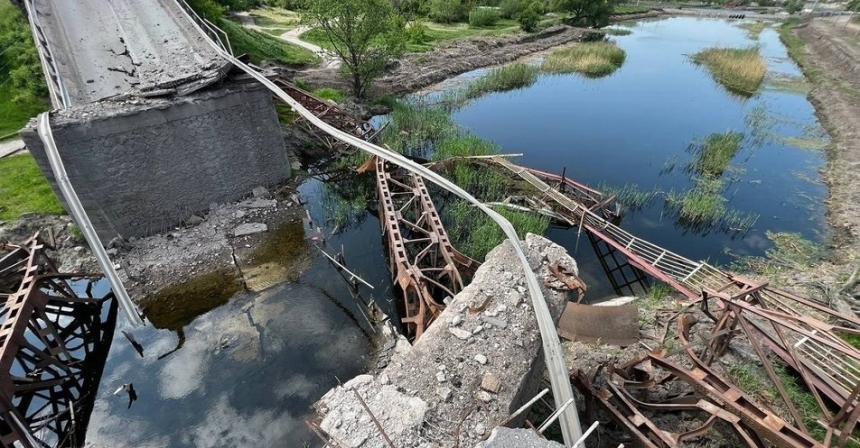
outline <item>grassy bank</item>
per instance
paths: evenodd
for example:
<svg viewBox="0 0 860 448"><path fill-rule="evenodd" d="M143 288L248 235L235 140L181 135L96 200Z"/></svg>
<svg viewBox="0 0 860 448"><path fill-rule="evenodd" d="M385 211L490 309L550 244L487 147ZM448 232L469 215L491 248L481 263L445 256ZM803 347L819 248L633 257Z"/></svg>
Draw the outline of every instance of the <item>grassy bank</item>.
<svg viewBox="0 0 860 448"><path fill-rule="evenodd" d="M45 178L33 159L31 155L20 155L0 159L0 220L14 220L24 213L53 214L57 215L65 213Z"/></svg>
<svg viewBox="0 0 860 448"><path fill-rule="evenodd" d="M784 22L778 29L779 36L781 41L785 46L789 55L800 67L804 74L811 83L816 83L821 81L821 73L811 67L807 61L805 51L804 53L805 42L803 39L795 35L791 29L800 23L799 19L793 18Z"/></svg>
<svg viewBox="0 0 860 448"><path fill-rule="evenodd" d="M485 37L500 36L519 32L519 24L515 20L501 19L495 25L477 27L463 23L443 24L426 21L415 22L409 26L421 27L421 32L410 33L413 37L407 44L405 51L415 53L426 52L445 42L475 37ZM300 36L302 40L312 43L328 50L332 50L331 44L324 31L318 28L314 28L304 33Z"/></svg>
<svg viewBox="0 0 860 448"><path fill-rule="evenodd" d="M281 40L265 33L244 28L238 23L227 20L221 20L221 27L228 35L235 54L248 54L252 62L256 63L266 60L292 66L303 66L320 64L320 60L313 52L293 44Z"/></svg>
<svg viewBox="0 0 860 448"><path fill-rule="evenodd" d="M626 58L626 52L611 41L601 41L585 43L555 51L545 58L541 66L544 72L557 74L578 73L594 77L606 76L621 67Z"/></svg>
<svg viewBox="0 0 860 448"><path fill-rule="evenodd" d="M760 54L758 46L741 49L711 47L699 52L691 58L697 64L705 66L715 79L719 83L731 91L749 96L755 93L763 81L766 71L766 63Z"/></svg>

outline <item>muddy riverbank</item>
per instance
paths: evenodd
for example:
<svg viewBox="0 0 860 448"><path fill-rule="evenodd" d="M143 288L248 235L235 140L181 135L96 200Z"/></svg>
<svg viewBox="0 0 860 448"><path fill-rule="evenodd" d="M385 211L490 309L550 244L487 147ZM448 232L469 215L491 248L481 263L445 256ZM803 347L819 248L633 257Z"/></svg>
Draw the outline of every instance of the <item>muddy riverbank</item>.
<svg viewBox="0 0 860 448"><path fill-rule="evenodd" d="M801 38L804 43L798 54L793 55L813 85L808 97L815 107L816 114L833 139L827 150L827 166L823 173L830 195L826 203L828 210L828 218L833 230L831 241L833 256L815 269L794 270L786 275L785 283L806 286L814 281L829 284L843 283L860 262L860 196L860 185L857 181L857 174L860 169L860 140L857 135L860 122L860 80L856 77L860 69L860 49L851 37L857 31L817 18L806 22L790 30L791 35Z"/></svg>
<svg viewBox="0 0 860 448"><path fill-rule="evenodd" d="M414 92L460 74L485 67L505 64L529 55L573 42L580 41L589 34L589 30L561 25L556 25L534 34L521 34L492 38L474 38L453 41L424 53L408 53L398 60L395 68L373 83L374 94L399 96ZM346 91L350 88L349 84L337 68L314 68L295 74L314 86L333 87ZM612 23L630 20L658 17L664 14L660 9L643 13L614 15L611 19Z"/></svg>

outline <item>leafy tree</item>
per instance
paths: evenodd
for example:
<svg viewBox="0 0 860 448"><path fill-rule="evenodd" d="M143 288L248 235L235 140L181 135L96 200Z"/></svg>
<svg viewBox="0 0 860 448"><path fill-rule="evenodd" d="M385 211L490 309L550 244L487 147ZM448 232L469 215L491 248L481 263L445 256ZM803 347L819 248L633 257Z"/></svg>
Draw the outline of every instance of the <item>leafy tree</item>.
<svg viewBox="0 0 860 448"><path fill-rule="evenodd" d="M608 25L610 16L614 13L614 0L555 0L554 9L559 12L568 14L567 22L572 25L585 25L595 27L602 27Z"/></svg>
<svg viewBox="0 0 860 448"><path fill-rule="evenodd" d="M431 0L429 4L429 15L432 20L442 23L449 23L461 21L465 16L465 9L460 0Z"/></svg>
<svg viewBox="0 0 860 448"><path fill-rule="evenodd" d="M306 16L324 31L335 52L343 61L343 70L351 79L353 94L359 98L363 98L372 81L383 73L389 60L402 54L406 40L403 20L396 13L390 0L309 0L307 6Z"/></svg>
<svg viewBox="0 0 860 448"><path fill-rule="evenodd" d="M540 20L540 15L534 7L530 6L518 15L518 21L522 30L530 33L536 31Z"/></svg>

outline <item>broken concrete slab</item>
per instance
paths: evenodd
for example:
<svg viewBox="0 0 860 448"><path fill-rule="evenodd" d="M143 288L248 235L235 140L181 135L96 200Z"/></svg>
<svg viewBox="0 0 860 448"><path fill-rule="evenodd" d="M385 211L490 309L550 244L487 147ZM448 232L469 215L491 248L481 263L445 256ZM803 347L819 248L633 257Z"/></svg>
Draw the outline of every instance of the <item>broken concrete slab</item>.
<svg viewBox="0 0 860 448"><path fill-rule="evenodd" d="M475 448L563 448L564 445L542 438L531 429L514 429L502 427L498 427L493 429L488 439L476 445Z"/></svg>
<svg viewBox="0 0 860 448"><path fill-rule="evenodd" d="M233 231L233 237L240 237L268 231L268 226L263 223L243 223L236 227Z"/></svg>
<svg viewBox="0 0 860 448"><path fill-rule="evenodd" d="M470 285L458 294L410 350L396 351L376 381L363 380L356 388L363 397L376 397L388 386L404 395L424 402L428 407L422 420L404 417L398 420L399 406L404 406L404 415L414 415L401 396L388 402L370 399L368 405L375 416L385 416L385 421L380 422L395 446L420 446L424 448L450 447L454 443L451 422L460 422L459 447L472 447L485 437L486 433L537 393L545 366L540 335L526 287L522 267L511 244L505 241L488 254L485 262L477 271ZM334 439L360 441L350 433L363 424L369 437L361 442L363 448L387 448L388 444L370 420L361 421L363 413L342 411L338 408L354 399L353 391L340 387L329 392L315 406L325 422L334 411L339 415L324 428ZM576 271L576 263L563 248L539 236L527 235L523 246L540 283L547 277L549 263L557 262ZM542 287L550 311L557 320L567 300L567 293ZM506 322L506 329L487 323L485 313L470 312L485 303L493 319ZM480 389L486 375L487 386L493 393ZM525 416L509 424L520 425ZM332 424L339 418L341 425Z"/></svg>

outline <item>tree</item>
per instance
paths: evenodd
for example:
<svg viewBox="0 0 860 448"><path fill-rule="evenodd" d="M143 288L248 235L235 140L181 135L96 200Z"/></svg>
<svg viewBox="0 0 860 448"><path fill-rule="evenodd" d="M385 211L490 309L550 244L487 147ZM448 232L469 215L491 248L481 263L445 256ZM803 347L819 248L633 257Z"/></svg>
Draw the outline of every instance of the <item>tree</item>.
<svg viewBox="0 0 860 448"><path fill-rule="evenodd" d="M554 7L556 11L568 14L567 22L572 25L585 25L595 27L602 27L608 25L610 16L614 13L614 4L613 0L556 0Z"/></svg>
<svg viewBox="0 0 860 448"><path fill-rule="evenodd" d="M343 61L343 70L351 79L353 94L359 98L363 98L372 81L384 72L389 60L402 54L405 47L404 22L396 13L390 0L309 0L306 15L315 24L324 31L334 51Z"/></svg>
<svg viewBox="0 0 860 448"><path fill-rule="evenodd" d="M465 10L461 0L431 0L429 4L429 15L432 20L442 23L448 23L457 22L463 20L465 16Z"/></svg>
<svg viewBox="0 0 860 448"><path fill-rule="evenodd" d="M530 6L527 8L518 15L517 19L520 24L521 29L526 32L530 33L536 31L540 20L540 16L534 7Z"/></svg>

